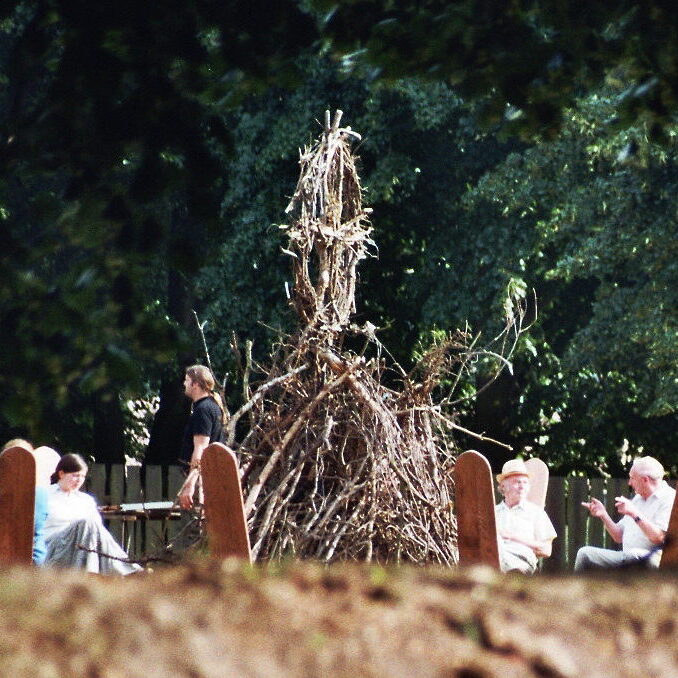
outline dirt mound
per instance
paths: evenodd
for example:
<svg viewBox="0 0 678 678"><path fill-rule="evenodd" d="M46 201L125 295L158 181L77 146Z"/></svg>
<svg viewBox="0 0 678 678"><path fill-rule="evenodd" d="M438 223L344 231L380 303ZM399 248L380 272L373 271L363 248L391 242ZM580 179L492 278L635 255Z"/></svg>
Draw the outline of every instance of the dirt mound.
<svg viewBox="0 0 678 678"><path fill-rule="evenodd" d="M495 676L566 677L677 676L678 662L675 641L678 618L678 590L674 574L616 573L601 577L510 577L482 569L448 570L433 568L383 569L379 567L338 565L326 568L307 563L266 569L227 563L184 566L119 580L76 573L14 569L0 571L0 675L27 678L167 678L358 676L487 678Z"/></svg>

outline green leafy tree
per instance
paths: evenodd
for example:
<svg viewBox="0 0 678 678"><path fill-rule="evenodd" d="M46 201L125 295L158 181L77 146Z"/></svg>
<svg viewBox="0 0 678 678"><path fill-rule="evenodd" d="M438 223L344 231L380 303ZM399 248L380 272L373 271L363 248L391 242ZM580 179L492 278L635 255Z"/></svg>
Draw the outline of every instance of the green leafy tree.
<svg viewBox="0 0 678 678"><path fill-rule="evenodd" d="M519 447L528 447L551 459L561 469L592 469L622 473L619 453L652 452L670 464L675 464L675 414L678 403L675 340L676 336L675 267L677 166L674 147L650 143L643 127L619 130L609 125L619 91L611 87L581 100L578 106L567 111L566 122L559 136L507 157L470 189L464 200L466 215L456 228L465 235L463 250L449 247L450 234L444 232L429 251L446 264L436 266L430 274L447 286L465 291L456 299L434 290L426 304L426 316L434 322L468 317L469 306L497 302L499 290L511 279L536 290L540 316L504 389L493 393L495 419L504 419L504 433Z"/></svg>
<svg viewBox="0 0 678 678"><path fill-rule="evenodd" d="M618 101L617 113L629 123L648 120L654 133L660 134L664 125L672 123L678 103L678 10L675 4L657 0L647 2L592 0L584 4L547 0L537 2L479 3L472 0L412 2L394 2L390 0L313 0L313 6L324 13L323 33L331 39L335 52L347 69L362 68L373 77L394 78L416 75L450 83L468 100L489 95L484 118L491 126L505 119L515 131L530 135L537 131L554 135L561 125L561 112L586 91L599 87L608 73L618 69L624 72L628 85Z"/></svg>
<svg viewBox="0 0 678 678"><path fill-rule="evenodd" d="M124 391L140 392L152 366L176 359L180 325L165 312L166 289L157 269L175 271L189 283L205 258L205 244L219 232L219 183L223 173L216 150L231 143L219 113L243 94L273 81L291 82L296 73L291 60L300 46L311 44L317 35L314 23L294 2L168 3L92 3L27 0L3 4L0 14L0 75L4 85L0 99L0 217L2 221L0 263L4 286L0 302L0 321L6 341L0 359L0 414L5 434L17 432L71 447L79 432L93 430L91 400L104 404L124 399ZM80 436L76 449L93 444ZM178 213L187 228L175 228ZM62 417L66 410L79 416Z"/></svg>
<svg viewBox="0 0 678 678"><path fill-rule="evenodd" d="M288 258L281 250L282 241L276 224L286 221L284 211L296 181L296 163L300 146L311 138L325 109L341 108L344 112L343 122L363 134L358 150L366 204L374 209L375 256L361 264L356 323L369 321L380 328L378 336L398 361L408 366L422 329L422 305L430 291L420 280L427 269L429 243L454 219L455 206L471 182L516 147L487 136L478 138L473 111L447 85L410 80L374 87L364 79L344 77L330 61L307 54L298 64L307 75L306 82L292 92L269 90L264 95L252 97L225 119L234 134L234 154L228 166L223 212L229 230L214 261L203 269L196 284L197 296L207 302L201 305L201 317L207 321L207 337L216 363L229 362L231 333L255 340L255 358L264 362L276 329L289 332L294 322L288 311L284 286L290 283Z"/></svg>

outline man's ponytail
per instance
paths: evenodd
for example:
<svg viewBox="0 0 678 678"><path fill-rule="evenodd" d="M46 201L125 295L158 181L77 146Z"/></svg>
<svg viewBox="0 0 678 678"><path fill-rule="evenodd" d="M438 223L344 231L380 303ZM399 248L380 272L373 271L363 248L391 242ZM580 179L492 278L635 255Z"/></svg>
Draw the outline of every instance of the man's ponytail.
<svg viewBox="0 0 678 678"><path fill-rule="evenodd" d="M208 367L201 365L194 365L186 368L186 373L192 381L198 384L218 405L221 412L222 426L226 425L228 418L225 408L223 399L221 395L216 389L216 381L211 371Z"/></svg>

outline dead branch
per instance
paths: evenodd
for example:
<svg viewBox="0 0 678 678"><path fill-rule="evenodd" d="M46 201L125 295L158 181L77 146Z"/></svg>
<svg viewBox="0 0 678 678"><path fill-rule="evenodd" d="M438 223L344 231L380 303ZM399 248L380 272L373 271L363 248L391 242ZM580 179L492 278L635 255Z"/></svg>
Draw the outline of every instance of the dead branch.
<svg viewBox="0 0 678 678"><path fill-rule="evenodd" d="M142 558L134 559L126 557L115 556L101 551L97 549L92 549L77 543L76 548L85 552L95 554L100 557L104 557L121 562L143 566L153 563L175 564L178 562L178 558L174 556L169 552L161 556L147 556Z"/></svg>
<svg viewBox="0 0 678 678"><path fill-rule="evenodd" d="M327 386L309 403L308 403L294 423L285 434L279 447L272 453L257 480L252 487L245 503L245 514L248 515L252 508L262 487L268 478L275 465L296 433L321 400L344 381L348 374L345 374L338 378Z"/></svg>
<svg viewBox="0 0 678 678"><path fill-rule="evenodd" d="M308 368L308 365L302 365L281 376L274 378L260 386L252 397L230 417L226 430L227 446L232 447L234 443L235 429L238 421L241 416L251 410L259 400L261 400L267 391L288 379Z"/></svg>

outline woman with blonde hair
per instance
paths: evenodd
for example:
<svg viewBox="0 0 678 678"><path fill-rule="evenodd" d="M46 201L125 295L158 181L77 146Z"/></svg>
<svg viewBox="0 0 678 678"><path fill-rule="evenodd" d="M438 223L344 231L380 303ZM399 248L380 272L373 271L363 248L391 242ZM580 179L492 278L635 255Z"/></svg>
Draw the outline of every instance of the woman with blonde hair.
<svg viewBox="0 0 678 678"><path fill-rule="evenodd" d="M226 416L222 400L215 388L215 380L210 369L202 365L193 365L185 369L184 389L185 395L191 399L193 404L189 421L184 431L181 458L189 467L189 473L178 495L179 505L186 510L193 506L193 499L198 483L202 455L206 447L213 442L222 442L223 430Z"/></svg>

